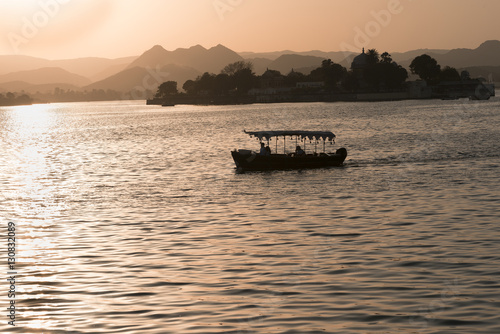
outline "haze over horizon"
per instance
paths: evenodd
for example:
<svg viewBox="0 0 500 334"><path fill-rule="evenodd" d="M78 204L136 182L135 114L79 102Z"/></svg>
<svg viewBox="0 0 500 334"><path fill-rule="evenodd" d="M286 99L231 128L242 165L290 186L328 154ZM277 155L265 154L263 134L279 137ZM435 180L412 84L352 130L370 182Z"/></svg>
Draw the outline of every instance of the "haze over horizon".
<svg viewBox="0 0 500 334"><path fill-rule="evenodd" d="M313 3L297 0L275 0L271 2L260 0L196 0L170 1L146 0L141 2L128 0L23 0L0 2L0 55L25 55L50 59L62 59L86 57L116 58L140 54L154 45L160 45L169 50L188 47L199 44L207 48L220 44L238 52L268 52L285 50L302 51L318 50L327 51L360 51L363 47L392 52L401 52L417 49L435 49L476 48L486 40L500 39L496 16L500 9L500 3L486 0L473 1L469 0L361 0L357 1L335 0L318 0Z"/></svg>

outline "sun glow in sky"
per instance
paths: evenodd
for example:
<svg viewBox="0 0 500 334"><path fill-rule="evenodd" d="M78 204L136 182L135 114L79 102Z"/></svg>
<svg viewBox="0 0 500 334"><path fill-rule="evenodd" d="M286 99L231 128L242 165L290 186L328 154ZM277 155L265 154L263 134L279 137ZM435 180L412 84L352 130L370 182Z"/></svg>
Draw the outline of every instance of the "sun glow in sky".
<svg viewBox="0 0 500 334"><path fill-rule="evenodd" d="M206 47L222 44L236 51L252 51L259 52L284 50L305 51L316 49L326 51L359 50L363 47L393 52L424 48L442 49L463 48L475 48L486 40L500 39L500 26L497 16L500 11L500 1L484 0L321 0L310 1L299 0L67 0L0 0L0 55L19 54L55 59L95 56L113 58L140 54L158 43L169 50L201 44Z"/></svg>

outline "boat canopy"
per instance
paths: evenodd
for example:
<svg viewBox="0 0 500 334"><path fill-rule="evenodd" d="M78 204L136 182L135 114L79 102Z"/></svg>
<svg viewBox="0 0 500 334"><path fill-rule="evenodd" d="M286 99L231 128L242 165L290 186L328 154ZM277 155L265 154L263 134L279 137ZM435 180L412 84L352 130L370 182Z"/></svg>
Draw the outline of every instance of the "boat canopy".
<svg viewBox="0 0 500 334"><path fill-rule="evenodd" d="M286 136L297 136L303 139L308 139L312 140L313 139L317 140L321 139L325 141L328 140L333 141L336 136L332 132L326 131L291 131L286 130L282 131L255 131L257 132L243 131L252 137L256 137L260 140L264 139L268 140L273 137Z"/></svg>

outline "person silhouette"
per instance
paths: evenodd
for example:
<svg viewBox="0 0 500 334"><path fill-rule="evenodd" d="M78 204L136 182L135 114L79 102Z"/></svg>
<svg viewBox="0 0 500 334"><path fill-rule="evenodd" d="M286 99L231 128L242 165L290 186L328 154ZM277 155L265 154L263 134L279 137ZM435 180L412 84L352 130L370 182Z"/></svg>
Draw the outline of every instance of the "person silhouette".
<svg viewBox="0 0 500 334"><path fill-rule="evenodd" d="M296 146L296 153L295 151L296 156L303 156L305 155L305 151L299 146Z"/></svg>
<svg viewBox="0 0 500 334"><path fill-rule="evenodd" d="M267 155L267 151L264 143L261 143L260 153L259 154L264 156Z"/></svg>

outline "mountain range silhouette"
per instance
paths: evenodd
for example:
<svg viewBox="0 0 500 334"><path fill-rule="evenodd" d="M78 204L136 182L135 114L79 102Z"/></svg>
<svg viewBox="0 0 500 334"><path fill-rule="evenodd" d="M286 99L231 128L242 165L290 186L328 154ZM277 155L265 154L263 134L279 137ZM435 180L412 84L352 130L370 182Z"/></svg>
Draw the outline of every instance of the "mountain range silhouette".
<svg viewBox="0 0 500 334"><path fill-rule="evenodd" d="M253 62L255 74L261 75L266 69L278 70L285 75L292 70L307 73L321 65L322 60L329 58L349 69L352 59L359 53L353 52L327 52L316 50L305 52L282 51L261 53L247 52L238 53L220 44L208 49L200 45L168 51L158 44L139 56L112 59L93 57L59 60L50 60L20 55L10 55L0 56L0 91L24 91L29 93L53 90L55 88L89 90L95 89L127 91L139 86L152 90L164 81L177 81L180 89L186 80L193 79L205 72L218 73L228 64L243 60ZM500 40L491 40L483 43L475 49L455 49L451 50L431 49L419 49L401 53L388 50L377 50L381 53L388 51L396 62L407 68L415 57L425 53L436 59L442 67L449 66L462 70L466 69L474 76L490 77L500 82Z"/></svg>

